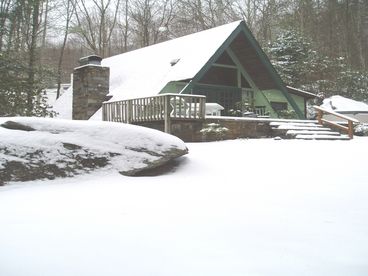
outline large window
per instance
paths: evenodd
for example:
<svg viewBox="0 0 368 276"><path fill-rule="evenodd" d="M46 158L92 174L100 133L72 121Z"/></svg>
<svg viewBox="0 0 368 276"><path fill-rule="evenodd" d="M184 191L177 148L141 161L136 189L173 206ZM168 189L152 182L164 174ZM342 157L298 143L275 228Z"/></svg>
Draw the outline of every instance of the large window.
<svg viewBox="0 0 368 276"><path fill-rule="evenodd" d="M241 101L242 97L241 89L236 87L216 86L197 84L193 89L193 94L202 95L206 95L206 102L211 103L217 103L223 106L225 110L222 113L222 115L228 115L228 109L235 109L235 104Z"/></svg>
<svg viewBox="0 0 368 276"><path fill-rule="evenodd" d="M285 102L277 102L271 101L270 103L272 108L277 112L277 111L281 111L289 109L288 108L288 104Z"/></svg>

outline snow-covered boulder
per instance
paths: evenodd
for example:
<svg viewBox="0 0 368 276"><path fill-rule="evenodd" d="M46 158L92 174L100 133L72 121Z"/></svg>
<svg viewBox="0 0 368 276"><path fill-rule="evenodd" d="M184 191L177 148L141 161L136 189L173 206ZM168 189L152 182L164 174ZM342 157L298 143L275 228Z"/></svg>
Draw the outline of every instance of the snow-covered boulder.
<svg viewBox="0 0 368 276"><path fill-rule="evenodd" d="M100 168L114 169L125 175L135 175L144 171L160 167L178 157L186 154L188 150L183 141L176 137L151 129L118 123L104 122L76 121L53 119L16 117L18 118L0 118L0 185L13 181L25 181L37 179L52 179L58 177L65 177Z"/></svg>
<svg viewBox="0 0 368 276"><path fill-rule="evenodd" d="M355 126L354 130L354 134L358 136L368 136L368 124L357 124L359 125Z"/></svg>

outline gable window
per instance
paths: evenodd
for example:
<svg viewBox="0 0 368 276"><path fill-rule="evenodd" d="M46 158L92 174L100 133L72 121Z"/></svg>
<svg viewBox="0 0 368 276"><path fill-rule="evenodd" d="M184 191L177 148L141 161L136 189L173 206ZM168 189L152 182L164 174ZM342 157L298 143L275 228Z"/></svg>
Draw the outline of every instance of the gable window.
<svg viewBox="0 0 368 276"><path fill-rule="evenodd" d="M200 83L216 85L219 85L236 87L238 86L237 74L237 70L234 68L229 68L212 66L208 71L202 78L200 81Z"/></svg>
<svg viewBox="0 0 368 276"><path fill-rule="evenodd" d="M277 112L278 111L287 110L288 108L288 104L285 102L277 102L271 101L270 103L272 108Z"/></svg>

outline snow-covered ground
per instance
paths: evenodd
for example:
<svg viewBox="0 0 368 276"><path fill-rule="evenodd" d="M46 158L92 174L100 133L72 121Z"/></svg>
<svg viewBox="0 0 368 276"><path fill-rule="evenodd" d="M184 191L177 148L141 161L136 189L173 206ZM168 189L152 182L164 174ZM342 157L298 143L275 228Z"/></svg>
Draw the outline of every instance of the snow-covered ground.
<svg viewBox="0 0 368 276"><path fill-rule="evenodd" d="M168 275L202 276L231 275L368 275L368 179L366 160L368 155L367 138L357 138L351 141L307 141L260 139L187 144L190 153L184 156L176 170L166 175L155 177L126 177L114 172L101 171L79 177L50 181L37 181L0 187L0 276L35 276L46 275L59 276Z"/></svg>

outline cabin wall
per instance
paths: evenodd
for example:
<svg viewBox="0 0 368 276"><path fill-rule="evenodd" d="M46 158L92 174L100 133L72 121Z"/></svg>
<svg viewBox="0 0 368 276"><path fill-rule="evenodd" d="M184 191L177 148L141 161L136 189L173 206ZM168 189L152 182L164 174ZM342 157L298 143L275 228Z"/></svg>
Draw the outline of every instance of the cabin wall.
<svg viewBox="0 0 368 276"><path fill-rule="evenodd" d="M276 118L278 117L276 113L271 107L264 93L262 94L263 91L256 91L254 94L254 105L255 107L264 106L266 107L266 113L268 113L271 118Z"/></svg>
<svg viewBox="0 0 368 276"><path fill-rule="evenodd" d="M292 94L290 94L300 109L303 113L303 114L306 118L307 113L306 115L306 99L300 96Z"/></svg>
<svg viewBox="0 0 368 276"><path fill-rule="evenodd" d="M278 90L274 89L270 90L268 90L262 91L264 95L270 103L273 102L282 103L286 103L287 105L287 109L289 110L293 110L293 109L288 101L282 92ZM305 102L303 97L291 94L289 94L294 100L299 108L304 114L305 106ZM273 111L271 112L275 115L270 117L277 117L277 113ZM258 97L261 98L262 100L262 97Z"/></svg>
<svg viewBox="0 0 368 276"><path fill-rule="evenodd" d="M160 92L159 94L163 94L168 93L176 94L180 92L187 84L186 82L178 82L172 81L174 82L169 82Z"/></svg>
<svg viewBox="0 0 368 276"><path fill-rule="evenodd" d="M240 88L217 85L198 84L193 87L193 93L196 94L206 95L208 97L207 102L216 102L220 104L224 105L223 101L226 97L216 94L222 91L226 91L229 93L234 93L239 94L236 99L232 100L235 101L248 100L249 103L255 106L265 106L267 112L271 118L278 118L278 114L274 111L270 105L270 102L279 102L286 103L288 110L292 110L291 106L288 102L286 98L281 91L275 89L260 91L254 91L253 89L247 88L248 94L245 89L241 90ZM169 82L159 94L166 93L178 93L188 84L185 82ZM305 101L303 97L294 94L290 94L300 109L304 114L305 106ZM249 91L253 91L253 99L249 100L250 93ZM223 111L223 115L227 115L227 110ZM215 93L211 96L209 96L210 92ZM225 106L229 109L235 107Z"/></svg>

